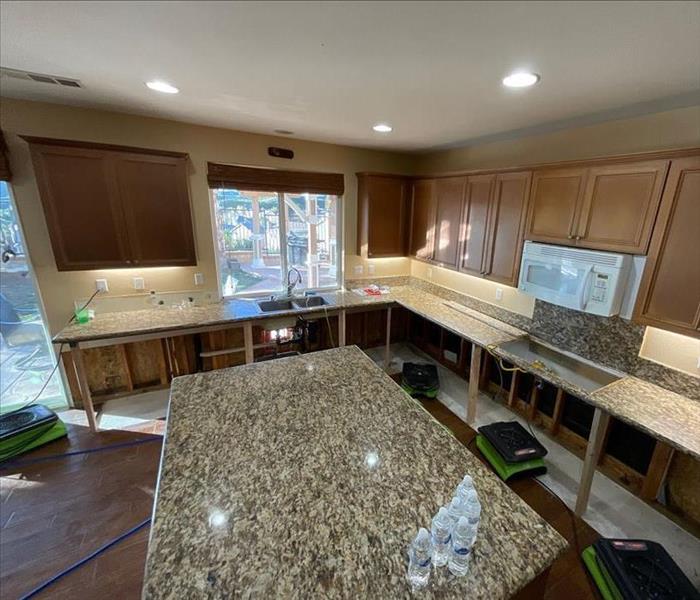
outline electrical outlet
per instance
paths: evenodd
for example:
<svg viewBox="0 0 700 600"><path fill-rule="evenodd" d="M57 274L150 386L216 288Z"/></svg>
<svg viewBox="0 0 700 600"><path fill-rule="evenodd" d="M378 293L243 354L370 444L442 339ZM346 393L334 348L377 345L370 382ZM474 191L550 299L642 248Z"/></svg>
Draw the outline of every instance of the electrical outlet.
<svg viewBox="0 0 700 600"><path fill-rule="evenodd" d="M368 274L373 275L375 274L375 265L370 263L369 265L368 263Z"/></svg>
<svg viewBox="0 0 700 600"><path fill-rule="evenodd" d="M356 265L354 268L354 275L363 275L363 272L364 270L362 265Z"/></svg>
<svg viewBox="0 0 700 600"><path fill-rule="evenodd" d="M503 297L503 289L499 287L497 287L495 293L495 298L497 301L501 301Z"/></svg>
<svg viewBox="0 0 700 600"><path fill-rule="evenodd" d="M195 273L194 276L194 283L196 286L200 286L204 284L204 277L203 273Z"/></svg>
<svg viewBox="0 0 700 600"><path fill-rule="evenodd" d="M433 271L432 267L428 267L426 272L428 280L432 280L433 275Z"/></svg>
<svg viewBox="0 0 700 600"><path fill-rule="evenodd" d="M145 285L144 278L142 277L133 277L132 280L132 284L134 289L141 290L145 289Z"/></svg>
<svg viewBox="0 0 700 600"><path fill-rule="evenodd" d="M96 279L95 282L95 286L97 291L101 292L106 293L109 291L108 283L106 279Z"/></svg>

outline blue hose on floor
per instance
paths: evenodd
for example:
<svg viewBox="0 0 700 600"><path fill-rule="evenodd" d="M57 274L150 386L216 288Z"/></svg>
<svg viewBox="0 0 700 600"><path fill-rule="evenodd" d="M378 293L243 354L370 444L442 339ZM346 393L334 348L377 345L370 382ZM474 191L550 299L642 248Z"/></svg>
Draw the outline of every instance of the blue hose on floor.
<svg viewBox="0 0 700 600"><path fill-rule="evenodd" d="M163 436L155 436L150 438L120 443L110 445L91 449L75 451L30 459L14 461L10 459L4 463L0 463L0 469L3 469L29 465L50 460L78 455L86 454L127 447L163 440Z"/></svg>
<svg viewBox="0 0 700 600"><path fill-rule="evenodd" d="M63 577L69 574L110 548L143 528L152 522L150 517L112 540L108 542L87 556L81 559L72 565L64 569L21 597L20 600L29 600L56 582Z"/></svg>

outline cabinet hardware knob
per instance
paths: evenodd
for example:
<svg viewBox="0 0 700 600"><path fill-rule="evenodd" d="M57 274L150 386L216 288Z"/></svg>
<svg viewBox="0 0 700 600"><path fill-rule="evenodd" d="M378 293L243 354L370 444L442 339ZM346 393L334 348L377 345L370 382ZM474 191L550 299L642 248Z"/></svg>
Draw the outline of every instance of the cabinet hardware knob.
<svg viewBox="0 0 700 600"><path fill-rule="evenodd" d="M571 235L568 235L567 237L568 239L572 239L575 237Z"/></svg>
<svg viewBox="0 0 700 600"><path fill-rule="evenodd" d="M577 237L574 239L579 240L581 239L581 236L575 236Z"/></svg>
<svg viewBox="0 0 700 600"><path fill-rule="evenodd" d="M131 260L126 260L127 265L128 264L131 264Z"/></svg>

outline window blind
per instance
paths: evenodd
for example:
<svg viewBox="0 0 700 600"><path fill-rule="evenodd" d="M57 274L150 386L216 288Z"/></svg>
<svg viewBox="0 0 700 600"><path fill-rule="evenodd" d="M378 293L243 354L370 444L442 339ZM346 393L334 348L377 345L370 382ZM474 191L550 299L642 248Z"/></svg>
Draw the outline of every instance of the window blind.
<svg viewBox="0 0 700 600"><path fill-rule="evenodd" d="M330 173L306 171L282 170L267 168L220 164L209 162L208 167L208 182L210 188L233 188L245 191L260 191L326 194L340 196L344 193L344 177L342 173Z"/></svg>

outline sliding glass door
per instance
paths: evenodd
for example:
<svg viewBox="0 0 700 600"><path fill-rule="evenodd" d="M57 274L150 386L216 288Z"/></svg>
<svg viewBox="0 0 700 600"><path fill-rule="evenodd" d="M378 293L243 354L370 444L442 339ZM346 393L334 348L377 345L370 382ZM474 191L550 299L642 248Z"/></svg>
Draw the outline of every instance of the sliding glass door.
<svg viewBox="0 0 700 600"><path fill-rule="evenodd" d="M26 253L20 227L7 182L0 181L0 393L0 412L6 412L36 401L52 408L66 407L66 399L61 376L56 367L55 356L49 341L33 273Z"/></svg>

